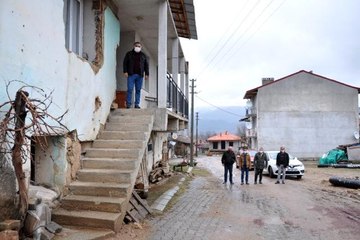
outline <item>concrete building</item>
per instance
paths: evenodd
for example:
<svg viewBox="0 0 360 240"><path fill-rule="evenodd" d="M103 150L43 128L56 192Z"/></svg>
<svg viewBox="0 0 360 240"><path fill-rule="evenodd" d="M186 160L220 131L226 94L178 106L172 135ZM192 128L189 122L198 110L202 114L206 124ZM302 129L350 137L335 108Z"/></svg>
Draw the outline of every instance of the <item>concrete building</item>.
<svg viewBox="0 0 360 240"><path fill-rule="evenodd" d="M6 0L0 9L0 73L1 79L0 104L9 101L8 96L14 97L17 90L25 85L44 89L45 93L53 91L52 100L53 104L47 111L54 116L60 116L67 110L62 122L69 131L59 136L47 136L49 145L44 153L35 142L31 150L34 155L34 164L30 166L30 160L25 163L26 177L36 183L56 189L64 196L69 192L76 195L76 188L85 195L97 188L95 183L92 190L79 190L80 185L90 181L94 182L118 181L123 178L128 186L124 196L119 189L119 197L129 200L137 175L141 175L144 181L155 163L164 159L169 133L186 131L188 124L189 100L189 63L185 58L179 38L197 39L193 0L62 0L46 1ZM150 75L148 80L144 80L140 110L122 109L110 110L117 105L121 108L124 104L124 93L127 89L126 82L122 72L123 59L127 51L131 50L135 41L140 41L150 63ZM90 226L118 230L127 207L123 203L120 210L104 225ZM58 213L58 222L76 223L76 219L72 220L63 213L72 209ZM78 215L89 219L78 223L97 222L83 213ZM11 179L2 179L0 185L15 181ZM1 197L10 196L12 203L14 194L2 194ZM30 98L40 97L30 90ZM12 80L20 80L12 83L6 89L6 84ZM133 163L125 163L124 159L134 159ZM1 155L1 163L6 162L6 156ZM1 120L7 109L1 109ZM77 206L87 205L80 202L79 197ZM108 178L111 174L115 174L114 180ZM73 183L82 178L82 183ZM105 193L111 190L99 189ZM122 175L126 169L128 175Z"/></svg>
<svg viewBox="0 0 360 240"><path fill-rule="evenodd" d="M210 137L207 140L210 144L209 152L222 152L226 151L229 147L233 147L233 151L236 152L240 149L241 145L241 137L238 136L230 133L226 131Z"/></svg>
<svg viewBox="0 0 360 240"><path fill-rule="evenodd" d="M249 90L245 94L244 99L248 99L246 118L244 119L249 127L246 134L252 148L256 149L261 146L268 150L278 150L283 144L289 153L301 158L318 158L324 153L331 149L336 148L338 145L352 143L355 141L353 133L359 130L358 105L358 96L360 88L347 85L343 83L309 72L303 70L277 80L270 78L263 79L263 85L253 89Z"/></svg>

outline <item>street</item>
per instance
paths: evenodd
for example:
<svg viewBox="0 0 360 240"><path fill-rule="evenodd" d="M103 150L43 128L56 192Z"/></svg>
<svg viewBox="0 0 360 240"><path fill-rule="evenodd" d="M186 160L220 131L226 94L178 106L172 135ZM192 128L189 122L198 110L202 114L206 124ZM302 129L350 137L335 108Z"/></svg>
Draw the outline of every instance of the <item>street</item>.
<svg viewBox="0 0 360 240"><path fill-rule="evenodd" d="M240 173L239 169L234 168L234 185L223 185L223 170L219 156L205 157L197 157L198 167L206 169L212 173L208 176L194 176L187 190L179 198L171 209L158 216L153 217L146 223L148 227L140 234L138 239L164 240L177 239L228 239L327 239L358 239L360 232L360 195L358 190L334 187L328 182L328 177L337 174L344 176L359 176L359 169L349 169L317 168L315 162L305 162L306 170L304 178L300 180L292 179L286 179L286 184L274 184L275 180L265 175L262 184L253 185L254 171L250 172L249 181L251 185L240 185Z"/></svg>

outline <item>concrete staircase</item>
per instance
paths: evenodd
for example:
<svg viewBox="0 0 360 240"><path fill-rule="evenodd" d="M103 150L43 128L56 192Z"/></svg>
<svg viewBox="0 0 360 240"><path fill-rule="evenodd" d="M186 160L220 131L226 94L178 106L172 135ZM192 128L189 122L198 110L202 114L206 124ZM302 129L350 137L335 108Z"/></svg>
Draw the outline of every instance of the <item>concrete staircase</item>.
<svg viewBox="0 0 360 240"><path fill-rule="evenodd" d="M98 139L94 141L92 147L86 150L85 158L82 159L82 167L77 173L77 180L71 183L69 187L71 193L62 199L60 208L52 212L52 220L60 225L107 229L117 232L121 226L139 169L152 129L154 121L153 112L148 109L118 109L111 113L103 131L100 132Z"/></svg>

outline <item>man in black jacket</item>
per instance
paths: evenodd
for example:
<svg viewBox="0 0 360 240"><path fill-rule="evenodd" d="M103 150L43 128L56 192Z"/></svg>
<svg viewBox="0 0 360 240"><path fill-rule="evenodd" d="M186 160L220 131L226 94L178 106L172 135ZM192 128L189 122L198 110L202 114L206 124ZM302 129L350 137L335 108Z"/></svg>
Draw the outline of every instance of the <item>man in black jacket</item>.
<svg viewBox="0 0 360 240"><path fill-rule="evenodd" d="M221 160L224 167L224 180L223 184L226 184L227 180L227 175L229 171L229 180L230 184L233 184L232 173L233 169L233 165L235 161L236 157L235 158L235 153L233 152L232 147L228 147L228 149L227 151L223 153L222 158Z"/></svg>
<svg viewBox="0 0 360 240"><path fill-rule="evenodd" d="M288 167L289 163L289 155L286 151L285 153L285 148L283 145L281 148L280 146L280 151L277 155L276 163L278 170L277 180L275 183L275 184L279 184L280 182L280 177L282 173L282 183L285 184L286 168Z"/></svg>
<svg viewBox="0 0 360 240"><path fill-rule="evenodd" d="M131 51L127 52L123 62L123 69L124 75L127 79L127 97L126 104L127 108L130 108L132 103L132 93L135 85L135 108L140 108L140 97L141 91L144 75L146 80L148 79L149 75L149 64L146 56L141 50L142 46L140 42L135 42L134 47Z"/></svg>

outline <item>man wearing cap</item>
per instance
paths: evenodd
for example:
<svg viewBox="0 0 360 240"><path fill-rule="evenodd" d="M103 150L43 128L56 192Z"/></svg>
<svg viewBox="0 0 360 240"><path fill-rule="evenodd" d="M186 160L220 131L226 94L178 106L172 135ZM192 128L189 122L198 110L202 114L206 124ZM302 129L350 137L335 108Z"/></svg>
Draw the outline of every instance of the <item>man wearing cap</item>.
<svg viewBox="0 0 360 240"><path fill-rule="evenodd" d="M275 183L275 184L279 184L280 182L280 177L282 174L282 183L285 184L286 170L289 164L289 155L286 151L285 153L285 147L283 146L280 147L280 152L277 154L276 163L278 170L277 180Z"/></svg>
<svg viewBox="0 0 360 240"><path fill-rule="evenodd" d="M233 169L233 165L235 161L235 154L231 146L229 146L227 151L223 153L222 158L221 160L224 167L224 180L223 184L226 184L227 180L228 173L229 171L229 180L230 184L233 184L232 173Z"/></svg>
<svg viewBox="0 0 360 240"><path fill-rule="evenodd" d="M268 162L268 157L266 153L264 153L263 147L260 147L259 150L260 151L256 153L254 159L254 169L255 173L254 184L257 184L257 179L259 175L259 184L262 184L262 177L263 169L266 168L267 168Z"/></svg>
<svg viewBox="0 0 360 240"><path fill-rule="evenodd" d="M246 148L244 148L244 150L242 154L240 156L240 160L241 176L241 185L245 184L244 183L244 177L245 175L245 180L246 184L249 184L248 179L249 174L249 170L251 162L250 154L248 153L248 149Z"/></svg>

